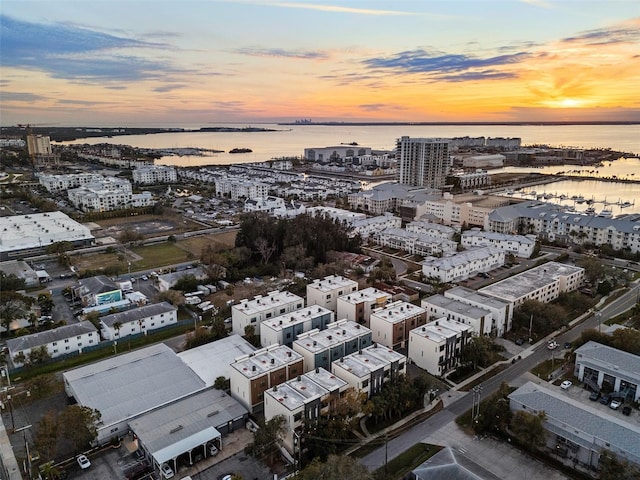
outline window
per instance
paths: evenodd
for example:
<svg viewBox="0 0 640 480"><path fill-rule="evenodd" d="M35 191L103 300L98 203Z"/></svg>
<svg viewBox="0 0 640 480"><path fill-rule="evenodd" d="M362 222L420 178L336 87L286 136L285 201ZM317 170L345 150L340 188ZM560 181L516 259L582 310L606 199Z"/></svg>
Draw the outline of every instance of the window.
<svg viewBox="0 0 640 480"><path fill-rule="evenodd" d="M331 296L329 293L327 296L326 294L326 299L330 299L331 297Z"/></svg>
<svg viewBox="0 0 640 480"><path fill-rule="evenodd" d="M369 385L369 380L364 380L362 383L362 388L367 388Z"/></svg>
<svg viewBox="0 0 640 480"><path fill-rule="evenodd" d="M266 318L270 318L272 317L272 313L268 313L264 316L266 316Z"/></svg>
<svg viewBox="0 0 640 480"><path fill-rule="evenodd" d="M280 314L284 314L285 312L285 308L281 308L283 309L280 309Z"/></svg>
<svg viewBox="0 0 640 480"><path fill-rule="evenodd" d="M298 421L301 420L302 416L302 412L298 412L300 413L296 413L293 418L294 418L294 421Z"/></svg>

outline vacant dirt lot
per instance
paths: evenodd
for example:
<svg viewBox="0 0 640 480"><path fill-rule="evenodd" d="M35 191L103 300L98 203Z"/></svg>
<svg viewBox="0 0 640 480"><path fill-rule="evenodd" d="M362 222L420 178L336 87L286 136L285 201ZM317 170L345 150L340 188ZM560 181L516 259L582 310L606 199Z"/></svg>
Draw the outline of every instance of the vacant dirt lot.
<svg viewBox="0 0 640 480"><path fill-rule="evenodd" d="M104 234L116 238L126 229L131 229L139 232L146 236L150 236L178 234L203 228L203 226L174 213L170 212L162 215L143 215L102 220L95 222L104 228Z"/></svg>
<svg viewBox="0 0 640 480"><path fill-rule="evenodd" d="M235 245L236 231L231 231L218 234L212 234L189 238L178 242L178 245L182 248L192 253L197 257L201 254L203 248L212 243L220 245L227 248L231 248Z"/></svg>

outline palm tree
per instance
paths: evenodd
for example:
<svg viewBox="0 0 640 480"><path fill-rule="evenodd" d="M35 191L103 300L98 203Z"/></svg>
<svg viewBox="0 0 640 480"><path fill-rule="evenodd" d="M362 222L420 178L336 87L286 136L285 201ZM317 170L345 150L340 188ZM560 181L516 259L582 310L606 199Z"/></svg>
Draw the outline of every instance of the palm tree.
<svg viewBox="0 0 640 480"><path fill-rule="evenodd" d="M115 331L116 337L120 338L119 337L119 333L122 326L122 322L118 321L116 322L114 322L113 327Z"/></svg>

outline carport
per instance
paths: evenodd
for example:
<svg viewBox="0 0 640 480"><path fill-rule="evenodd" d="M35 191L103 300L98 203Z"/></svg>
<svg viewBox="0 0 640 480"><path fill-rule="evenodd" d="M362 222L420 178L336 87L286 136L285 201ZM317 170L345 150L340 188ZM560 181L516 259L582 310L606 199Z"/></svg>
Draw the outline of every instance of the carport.
<svg viewBox="0 0 640 480"><path fill-rule="evenodd" d="M194 456L199 448L203 458L207 456L207 445L213 443L219 450L221 446L221 435L215 427L207 427L207 428L181 439L175 438L173 443L155 452L152 451L148 452L153 459L154 465L158 470L163 463L168 463L174 471L177 471L176 459L183 454L188 454L190 464L194 464ZM171 434L172 435L179 433L181 429ZM180 428L176 427L174 430Z"/></svg>

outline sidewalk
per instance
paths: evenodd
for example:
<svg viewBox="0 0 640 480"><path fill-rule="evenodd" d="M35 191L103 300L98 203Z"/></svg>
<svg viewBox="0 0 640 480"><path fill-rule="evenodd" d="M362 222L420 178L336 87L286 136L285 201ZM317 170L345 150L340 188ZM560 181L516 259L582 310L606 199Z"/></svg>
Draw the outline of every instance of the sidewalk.
<svg viewBox="0 0 640 480"><path fill-rule="evenodd" d="M14 454L13 449L4 424L0 418L0 456L2 463L2 478L6 478L9 480L22 480L22 474Z"/></svg>

